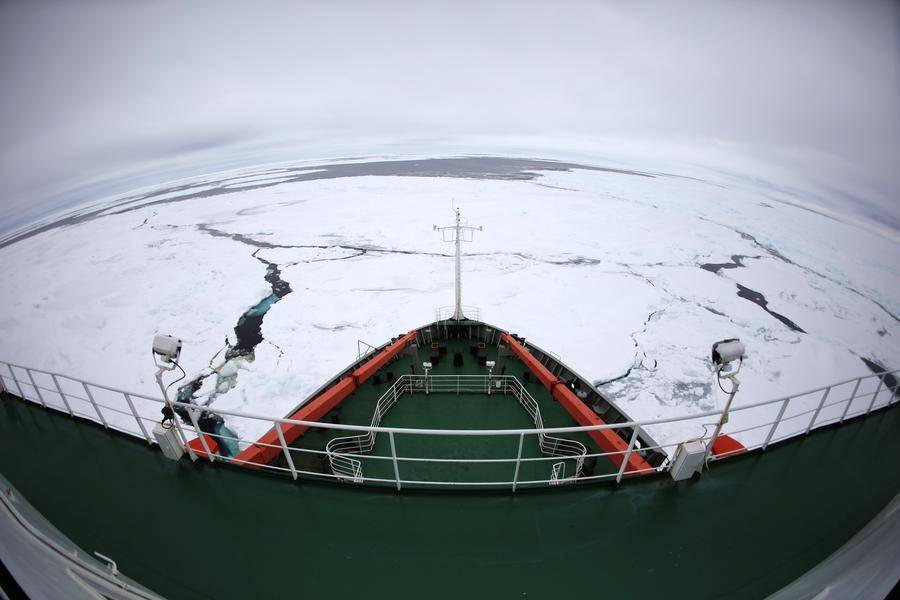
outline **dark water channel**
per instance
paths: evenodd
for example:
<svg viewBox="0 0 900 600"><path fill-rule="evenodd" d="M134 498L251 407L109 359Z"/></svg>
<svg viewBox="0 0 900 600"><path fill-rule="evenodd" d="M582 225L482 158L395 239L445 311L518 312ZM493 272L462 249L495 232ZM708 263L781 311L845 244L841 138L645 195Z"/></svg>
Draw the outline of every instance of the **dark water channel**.
<svg viewBox="0 0 900 600"><path fill-rule="evenodd" d="M768 301L762 293L737 283L737 296L754 303L768 313L768 314L782 323L792 331L799 333L807 333L800 326L787 317L768 308ZM731 262L723 263L706 263L698 265L702 269L714 273L718 273L724 269L735 269L745 267L744 260L750 258L760 258L744 255L731 255Z"/></svg>
<svg viewBox="0 0 900 600"><path fill-rule="evenodd" d="M281 273L277 264L269 262L257 256L258 250L252 256L267 266L265 280L270 284L271 293L251 307L240 316L234 330L236 342L232 345L226 342L226 350L223 363L211 372L202 374L179 388L177 394L177 401L184 403L197 404L195 395L201 388L207 377L216 376L216 388L210 395L205 405L209 405L221 389L229 390L235 384L238 368L234 361L242 359L252 361L255 357L255 349L264 339L262 332L263 319L272 306L292 291L290 285L280 277ZM228 429L222 417L208 411L202 411L198 417L198 427L202 432L217 436L237 437L234 432ZM237 441L216 437L222 455L233 456L238 452ZM186 425L192 426L188 409L180 408L175 411Z"/></svg>
<svg viewBox="0 0 900 600"><path fill-rule="evenodd" d="M236 342L226 353L226 360L240 356L253 356L254 350L264 339L261 330L264 317L271 307L292 291L290 285L280 277L281 273L277 264L268 262L256 255L258 251L252 255L266 266L265 280L271 285L271 293L241 315L234 329Z"/></svg>
<svg viewBox="0 0 900 600"><path fill-rule="evenodd" d="M807 333L803 329L787 317L769 309L767 300L762 293L755 291L740 284L736 284L738 289L737 295L741 298L748 300L758 305L770 315L781 322L791 330L800 333Z"/></svg>
<svg viewBox="0 0 900 600"><path fill-rule="evenodd" d="M883 386L890 390L894 394L900 393L900 383L895 375L887 372L887 370L884 366L873 360L862 357L861 360L869 369L881 379Z"/></svg>
<svg viewBox="0 0 900 600"><path fill-rule="evenodd" d="M699 265L701 269L711 272L716 273L723 269L731 269L744 267L743 260L749 257L743 255L731 255L731 262L725 263L707 263Z"/></svg>

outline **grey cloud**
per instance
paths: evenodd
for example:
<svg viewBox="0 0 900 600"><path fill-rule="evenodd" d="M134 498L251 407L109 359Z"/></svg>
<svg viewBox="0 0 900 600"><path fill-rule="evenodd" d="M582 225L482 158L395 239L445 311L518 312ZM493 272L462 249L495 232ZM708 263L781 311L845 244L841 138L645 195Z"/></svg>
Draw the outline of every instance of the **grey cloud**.
<svg viewBox="0 0 900 600"><path fill-rule="evenodd" d="M725 140L756 156L792 165L845 196L857 196L898 218L895 200L900 192L895 164L900 164L900 32L895 2L763 2L609 3L581 2L409 3L137 3L81 2L0 4L0 137L0 184L6 192L0 211L0 229L6 229L51 206L86 198L58 193L86 182L119 177L139 166L204 154L211 156L275 137L311 145L342 139L398 140L473 135L514 135L616 137L699 144Z"/></svg>

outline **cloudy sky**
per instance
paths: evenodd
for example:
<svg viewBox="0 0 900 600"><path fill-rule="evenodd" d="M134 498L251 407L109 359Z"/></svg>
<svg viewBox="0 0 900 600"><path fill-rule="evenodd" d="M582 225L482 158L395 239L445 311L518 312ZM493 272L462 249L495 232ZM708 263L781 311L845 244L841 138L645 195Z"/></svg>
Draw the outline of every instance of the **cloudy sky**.
<svg viewBox="0 0 900 600"><path fill-rule="evenodd" d="M85 183L116 177L120 187L129 173L152 164L182 165L277 141L311 149L333 147L335 140L385 143L481 136L541 136L545 139L637 140L661 147L728 147L794 168L812 178L827 179L827 188L876 204L900 222L900 9L895 1L834 2L446 2L192 2L5 2L0 5L0 186L0 233L64 204L88 200L93 192L70 193Z"/></svg>

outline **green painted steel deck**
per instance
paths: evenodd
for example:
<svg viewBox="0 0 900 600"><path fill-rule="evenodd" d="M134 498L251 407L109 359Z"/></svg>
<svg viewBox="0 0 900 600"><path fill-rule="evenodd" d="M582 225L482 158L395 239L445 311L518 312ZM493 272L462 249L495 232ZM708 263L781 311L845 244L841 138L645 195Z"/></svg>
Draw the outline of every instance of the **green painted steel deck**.
<svg viewBox="0 0 900 600"><path fill-rule="evenodd" d="M896 406L804 437L719 463L697 480L675 483L665 476L643 478L618 486L562 486L544 491L463 493L387 491L344 484L301 482L227 465L169 461L145 443L5 395L0 406L0 471L57 527L88 552L98 551L115 559L123 572L168 598L336 598L362 595L373 598L547 598L570 597L689 598L762 598L811 568L851 537L900 490L895 464L900 460L900 409Z"/></svg>
<svg viewBox="0 0 900 600"><path fill-rule="evenodd" d="M383 419L381 425L387 427L431 429L526 429L535 427L531 417L512 395L468 393L405 394ZM518 436L441 436L394 434L398 456L449 459L516 459L518 448ZM400 460L398 464L400 479L409 481L484 482L513 480L515 463L434 463ZM366 381L323 420L342 424L369 425L379 398L391 388L393 379L410 372L411 358L401 357L379 370L378 377ZM539 405L545 427L571 427L579 425L541 384L525 374L527 367L514 356L504 358L505 373L517 377ZM446 347L445 353L431 371L431 376L452 375L486 375L487 371L470 352L471 341L467 339L440 340ZM544 456L539 449L537 436L525 436L522 457L527 460L520 464L519 479L525 488L529 481L547 481L554 463L563 462L568 476L575 473L575 461ZM353 456L361 460L364 477L384 480L381 485L393 487L395 478L388 436L379 433L372 453ZM292 448L324 452L327 442L334 438L359 433L314 427L291 444ZM297 469L313 472L329 472L324 455L292 450L292 459ZM559 436L583 443L591 454L602 452L586 433L577 432ZM591 470L594 475L617 472L612 462L603 456ZM497 346L486 346L483 350L488 360L497 360ZM458 351L463 359L463 366L454 366L453 357ZM422 348L419 357L428 360L432 350ZM281 455L275 464L287 469L286 460Z"/></svg>

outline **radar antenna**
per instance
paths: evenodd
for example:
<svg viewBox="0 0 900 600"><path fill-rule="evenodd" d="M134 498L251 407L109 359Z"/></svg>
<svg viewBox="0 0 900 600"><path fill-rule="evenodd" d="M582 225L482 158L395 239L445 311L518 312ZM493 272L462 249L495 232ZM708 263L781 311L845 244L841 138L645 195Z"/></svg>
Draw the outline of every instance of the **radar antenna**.
<svg viewBox="0 0 900 600"><path fill-rule="evenodd" d="M465 319L462 306L461 279L461 242L472 242L474 238L474 231L483 231L481 226L475 227L461 224L461 217L459 208L455 208L456 220L455 225L442 227L434 226L434 230L442 233L443 242L455 242L455 310L452 318L455 320L461 320Z"/></svg>

